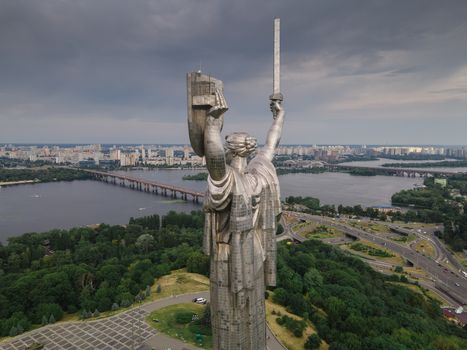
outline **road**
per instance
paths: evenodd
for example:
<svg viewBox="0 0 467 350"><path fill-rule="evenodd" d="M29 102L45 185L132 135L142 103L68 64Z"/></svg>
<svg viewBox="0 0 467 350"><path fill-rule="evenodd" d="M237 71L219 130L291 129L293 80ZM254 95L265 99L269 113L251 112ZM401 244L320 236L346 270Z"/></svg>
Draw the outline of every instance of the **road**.
<svg viewBox="0 0 467 350"><path fill-rule="evenodd" d="M197 347L169 337L153 329L144 320L151 312L171 305L191 302L196 297L203 297L209 300L209 291L166 298L151 302L113 316L92 321L70 322L64 322L39 328L8 340L0 343L0 350L23 350L35 342L45 345L44 350L146 350L150 349L163 350L170 348L174 350L200 350ZM269 350L286 350L278 341L268 328L267 332L268 340L267 345Z"/></svg>
<svg viewBox="0 0 467 350"><path fill-rule="evenodd" d="M420 268L429 273L434 280L437 289L443 290L443 294L447 294L450 300L456 300L456 306L467 304L467 279L463 277L458 273L444 267L438 262L415 251L408 247L393 241L344 224L331 218L301 213L289 214L294 215L302 220L308 220L334 227L339 230L348 235L367 240L393 251L403 257L415 266ZM442 243L433 239L434 235L431 239L435 245L449 261L455 260L442 244Z"/></svg>

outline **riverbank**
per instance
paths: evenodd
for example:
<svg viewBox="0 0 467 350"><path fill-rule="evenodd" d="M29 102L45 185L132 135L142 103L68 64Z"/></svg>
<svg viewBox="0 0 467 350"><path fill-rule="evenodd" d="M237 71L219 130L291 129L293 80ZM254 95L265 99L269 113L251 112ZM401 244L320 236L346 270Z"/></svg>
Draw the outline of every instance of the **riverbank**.
<svg viewBox="0 0 467 350"><path fill-rule="evenodd" d="M65 168L61 167L40 167L42 168L10 169L0 169L0 183L9 183L20 184L38 182L50 182L65 181L82 180L91 179L89 174L78 169Z"/></svg>
<svg viewBox="0 0 467 350"><path fill-rule="evenodd" d="M10 186L26 184L31 184L41 182L37 180L23 180L21 181L16 181L0 182L0 187L5 186Z"/></svg>

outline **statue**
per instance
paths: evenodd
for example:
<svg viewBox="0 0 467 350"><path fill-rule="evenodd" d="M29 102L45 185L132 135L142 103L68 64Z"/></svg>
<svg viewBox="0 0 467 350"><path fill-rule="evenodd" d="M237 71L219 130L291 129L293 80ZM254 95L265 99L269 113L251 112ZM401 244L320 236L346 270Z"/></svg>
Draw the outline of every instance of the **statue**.
<svg viewBox="0 0 467 350"><path fill-rule="evenodd" d="M236 132L226 136L224 145L221 136L225 112L229 109L224 96L222 82L200 72L194 72L187 75L189 135L192 146L197 154L206 158L206 163L209 174L207 191L204 204L205 215L204 248L205 253L210 256L210 281L211 319L213 335L213 349L218 350L266 350L265 287L276 285L276 227L281 211L278 179L272 161L276 149L279 143L284 119L284 111L282 105L282 96L278 90L279 83L275 78L274 93L271 97L270 107L273 114L273 120L264 146L260 148L248 163L248 157L255 152L257 145L256 139L243 132Z"/></svg>

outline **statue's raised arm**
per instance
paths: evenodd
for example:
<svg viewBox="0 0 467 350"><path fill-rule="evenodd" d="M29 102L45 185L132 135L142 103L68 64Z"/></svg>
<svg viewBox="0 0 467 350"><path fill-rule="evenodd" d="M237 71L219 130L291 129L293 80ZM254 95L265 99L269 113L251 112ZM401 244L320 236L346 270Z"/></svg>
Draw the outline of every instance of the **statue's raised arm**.
<svg viewBox="0 0 467 350"><path fill-rule="evenodd" d="M282 100L271 100L270 107L273 114L273 122L268 132L265 144L261 151L264 156L271 161L274 157L275 151L279 144L281 137L285 114L282 104Z"/></svg>
<svg viewBox="0 0 467 350"><path fill-rule="evenodd" d="M202 157L205 156L207 168L212 179L219 180L225 176L226 172L226 167L225 154L221 137L221 133L223 125L223 115L228 109L223 93L223 82L200 72L192 72L187 75L188 121L190 141L195 153Z"/></svg>

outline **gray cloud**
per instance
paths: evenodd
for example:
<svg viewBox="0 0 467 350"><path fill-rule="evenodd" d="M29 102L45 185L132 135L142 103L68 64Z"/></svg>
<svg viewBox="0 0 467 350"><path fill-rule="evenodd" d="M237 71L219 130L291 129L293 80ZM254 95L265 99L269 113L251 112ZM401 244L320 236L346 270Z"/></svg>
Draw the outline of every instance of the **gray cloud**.
<svg viewBox="0 0 467 350"><path fill-rule="evenodd" d="M283 140L288 143L364 143L377 142L378 134L382 142L407 143L466 143L467 122L459 112L467 108L467 97L463 92L467 83L467 47L463 45L467 32L467 3L463 1L410 0L406 1L336 0L291 1L241 0L228 2L200 0L79 0L0 0L0 142L188 142L185 124L185 73L199 67L224 80L231 109L227 117L226 130L237 128L264 134L269 118L267 106L271 83L272 18L279 15L282 19L283 83L289 121ZM440 129L438 121L441 117L447 127ZM426 131L413 133L421 123ZM381 130L391 130L390 136Z"/></svg>

